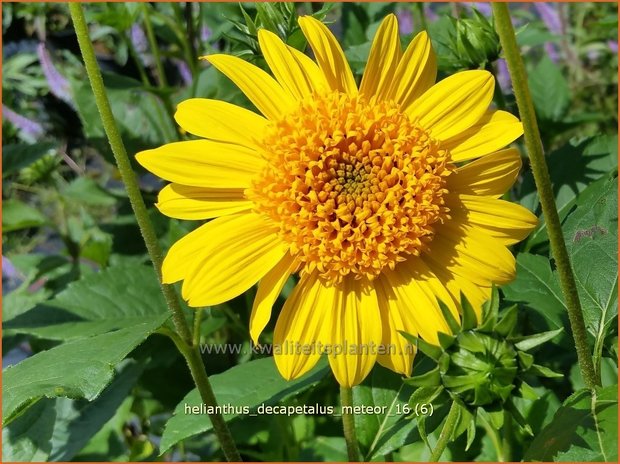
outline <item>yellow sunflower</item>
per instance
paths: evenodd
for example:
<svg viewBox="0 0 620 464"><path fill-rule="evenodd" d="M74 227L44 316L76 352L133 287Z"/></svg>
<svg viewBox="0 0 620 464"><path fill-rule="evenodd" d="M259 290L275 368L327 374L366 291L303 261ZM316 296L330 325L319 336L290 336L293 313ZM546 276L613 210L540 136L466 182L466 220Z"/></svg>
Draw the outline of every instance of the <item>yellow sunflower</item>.
<svg viewBox="0 0 620 464"><path fill-rule="evenodd" d="M270 319L273 305L291 273L301 276L278 316L274 336L274 358L280 373L287 379L299 377L313 367L324 350L339 384L353 387L365 378L376 361L401 374L410 375L414 352L399 330L437 344L439 332L450 333L437 301L441 299L458 319L460 291L479 309L493 285L506 283L515 277L515 259L507 247L525 238L538 219L523 207L498 199L513 185L522 163L516 149L500 150L522 135L521 122L509 113L490 109L495 81L488 71L463 71L436 83L436 60L428 35L422 31L402 53L396 16L388 15L376 33L359 88L337 40L324 24L308 16L298 20L316 60L289 46L268 30L259 31L259 44L274 77L237 57L218 54L204 58L233 81L257 108L258 113L221 101L197 98L181 102L175 117L180 127L202 139L169 144L137 154L138 161L150 171L172 183L160 191L157 206L168 217L192 220L212 219L172 245L162 266L165 283L182 282L182 296L194 307L217 305L238 296L259 282L250 320L250 334L255 343Z"/></svg>

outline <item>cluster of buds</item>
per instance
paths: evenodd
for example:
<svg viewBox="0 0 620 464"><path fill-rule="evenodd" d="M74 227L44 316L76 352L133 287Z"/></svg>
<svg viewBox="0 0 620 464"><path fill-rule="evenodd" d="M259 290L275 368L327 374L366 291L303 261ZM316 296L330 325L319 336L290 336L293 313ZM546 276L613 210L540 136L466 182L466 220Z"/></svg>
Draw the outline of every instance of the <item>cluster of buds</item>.
<svg viewBox="0 0 620 464"><path fill-rule="evenodd" d="M451 52L451 56L444 57L445 62L454 69L485 69L499 58L501 48L499 38L491 21L477 10L472 8L472 16L465 18L451 18L453 28L447 38L446 49Z"/></svg>
<svg viewBox="0 0 620 464"><path fill-rule="evenodd" d="M475 422L478 415L495 428L501 428L507 412L525 433L532 434L531 428L511 400L515 396L536 401L538 395L525 379L533 377L562 377L562 375L535 363L533 356L528 351L550 340L560 333L562 329L524 337L512 335L517 322L517 305L513 306L504 311L502 318L498 318L499 300L494 290L494 297L482 307L480 324L472 307L466 299L462 298L462 320L460 325L452 316L448 308L441 304L443 313L452 331L452 335L439 333L440 346L435 346L410 335L403 334L437 365L422 375L416 375L405 381L417 388L409 400L412 411L417 404L432 403L435 410L451 402L459 411L458 420L450 438L455 439L467 430L467 449L475 438ZM426 416L420 416L417 423L420 434L425 440L428 432L426 428ZM434 420L436 426L440 423Z"/></svg>

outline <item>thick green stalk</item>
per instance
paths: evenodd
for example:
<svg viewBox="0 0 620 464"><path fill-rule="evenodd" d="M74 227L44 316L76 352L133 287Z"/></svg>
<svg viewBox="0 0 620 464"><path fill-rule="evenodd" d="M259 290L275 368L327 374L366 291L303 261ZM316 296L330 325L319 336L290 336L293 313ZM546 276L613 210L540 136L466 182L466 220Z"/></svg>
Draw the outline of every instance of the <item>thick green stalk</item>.
<svg viewBox="0 0 620 464"><path fill-rule="evenodd" d="M348 454L348 460L351 462L359 462L360 458L353 414L345 410L345 408L349 409L353 407L352 388L348 387L341 387L340 391L342 411L342 419L344 435Z"/></svg>
<svg viewBox="0 0 620 464"><path fill-rule="evenodd" d="M459 407L456 401L453 401L440 434L439 438L428 462L438 462L453 434L459 417Z"/></svg>
<svg viewBox="0 0 620 464"><path fill-rule="evenodd" d="M586 386L591 389L598 384L589 346L583 314L578 295L575 279L566 247L556 206L551 182L545 158L532 100L530 93L525 69L517 43L507 4L493 2L492 7L496 27L508 66L519 111L524 130L525 143L548 231L551 251L555 261L568 312L571 327L575 341L579 365Z"/></svg>
<svg viewBox="0 0 620 464"><path fill-rule="evenodd" d="M192 336L175 291L172 286L161 283L161 274L162 254L153 225L150 219L135 176L133 171L111 109L89 35L81 3L70 3L69 7L79 45L104 129L116 161L122 179L124 183L150 258L157 274L166 302L172 314L176 332L169 332L171 337L186 360L203 401L209 406L216 406L217 402L212 391L198 347L192 346ZM210 417L226 458L230 461L240 461L239 455L223 417L219 414L215 414Z"/></svg>

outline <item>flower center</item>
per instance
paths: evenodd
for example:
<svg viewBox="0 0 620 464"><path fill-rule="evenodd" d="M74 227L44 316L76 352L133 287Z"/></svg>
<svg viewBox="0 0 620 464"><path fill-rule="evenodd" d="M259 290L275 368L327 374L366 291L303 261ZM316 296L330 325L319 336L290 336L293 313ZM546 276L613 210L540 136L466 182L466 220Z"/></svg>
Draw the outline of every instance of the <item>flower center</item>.
<svg viewBox="0 0 620 464"><path fill-rule="evenodd" d="M272 123L263 140L264 155L268 163L245 194L254 202L256 211L267 215L280 226L280 236L290 245L290 252L300 260L302 273L318 270L323 278L336 282L348 274L373 279L387 267L391 269L410 255L419 255L433 238L435 224L449 217L443 196L447 193L444 180L455 168L450 162L450 154L404 113L396 103L333 92L326 95L313 95L301 101L298 108L281 120Z"/></svg>

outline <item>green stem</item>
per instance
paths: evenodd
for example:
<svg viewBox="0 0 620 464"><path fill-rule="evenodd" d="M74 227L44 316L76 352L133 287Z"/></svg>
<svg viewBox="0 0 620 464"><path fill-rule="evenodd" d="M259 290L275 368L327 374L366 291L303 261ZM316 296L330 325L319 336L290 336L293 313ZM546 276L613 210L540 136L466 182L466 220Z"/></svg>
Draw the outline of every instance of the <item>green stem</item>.
<svg viewBox="0 0 620 464"><path fill-rule="evenodd" d="M353 407L352 388L348 387L341 387L340 391L342 411L342 417L344 436L347 448L348 456L348 460L351 462L359 462L360 458L353 414L345 410L345 408L349 409Z"/></svg>
<svg viewBox="0 0 620 464"><path fill-rule="evenodd" d="M497 78L497 71L495 63L489 63L486 67L488 71L492 74L495 80L495 86L494 93L495 101L499 110L506 110L506 103L503 91L501 87Z"/></svg>
<svg viewBox="0 0 620 464"><path fill-rule="evenodd" d="M507 4L494 2L492 5L496 28L505 56L513 84L513 88L524 129L525 144L530 158L530 163L548 230L551 251L555 261L568 312L569 319L575 342L579 365L586 387L591 388L597 385L597 381L590 351L587 340L587 334L574 276L564 240L560 221L555 204L555 200L538 128L533 104L528 86L526 72L516 40L508 9Z"/></svg>
<svg viewBox="0 0 620 464"><path fill-rule="evenodd" d="M449 411L447 417L434 450L432 452L429 462L438 462L452 436L458 420L459 414L459 408L457 402L453 401Z"/></svg>
<svg viewBox="0 0 620 464"><path fill-rule="evenodd" d="M487 422L481 414L478 414L478 418L480 419L480 422L490 438L493 444L496 453L497 461L500 462L505 462L503 453L502 444L499 439L497 430Z"/></svg>
<svg viewBox="0 0 620 464"><path fill-rule="evenodd" d="M153 225L150 219L134 173L113 115L88 33L88 29L81 4L70 2L69 7L79 45L100 117L128 195L150 258L156 271L165 300L171 312L176 333L162 327L160 331L167 331L188 363L192 376L204 402L209 406L216 406L217 403L210 385L198 348L192 346L192 337L174 288L162 283L161 274L162 254ZM223 417L219 414L209 415L227 460L240 461L239 455Z"/></svg>
<svg viewBox="0 0 620 464"><path fill-rule="evenodd" d="M145 87L151 86L145 69L142 60L136 50L127 32L124 36L125 42L128 48L129 53L137 68L143 83Z"/></svg>
<svg viewBox="0 0 620 464"><path fill-rule="evenodd" d="M150 16L150 12L148 3L143 3L141 4L143 15L144 23L149 44L158 75L158 81L161 88L167 87L168 86L164 68L159 51L159 48L155 36Z"/></svg>

